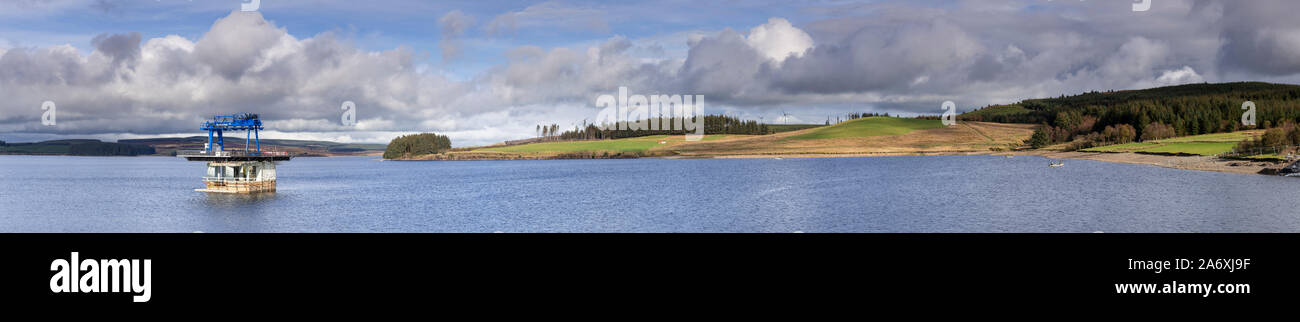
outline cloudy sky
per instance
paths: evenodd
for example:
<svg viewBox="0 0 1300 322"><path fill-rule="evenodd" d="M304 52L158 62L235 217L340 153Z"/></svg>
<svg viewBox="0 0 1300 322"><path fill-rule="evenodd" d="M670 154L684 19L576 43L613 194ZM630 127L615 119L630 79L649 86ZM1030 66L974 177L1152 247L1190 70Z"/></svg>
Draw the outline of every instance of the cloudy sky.
<svg viewBox="0 0 1300 322"><path fill-rule="evenodd" d="M1200 82L1260 81L1300 84L1300 0L1152 0L1149 11L1133 11L1134 0L914 1L638 1L634 3L598 1L313 1L261 0L257 11L242 12L239 1L153 0L0 0L0 141L27 141L60 138L115 139L199 134L198 123L215 114L259 112L272 130L262 137L385 143L398 134L430 131L448 134L459 147L534 136L535 125L557 123L563 128L596 118L595 98L626 85L633 94L697 94L705 96L705 111L773 122L818 123L849 112L939 113L942 101L955 101L961 111L1030 98ZM57 103L57 123L49 127L41 123L43 101ZM345 126L340 105L354 101L358 123Z"/></svg>

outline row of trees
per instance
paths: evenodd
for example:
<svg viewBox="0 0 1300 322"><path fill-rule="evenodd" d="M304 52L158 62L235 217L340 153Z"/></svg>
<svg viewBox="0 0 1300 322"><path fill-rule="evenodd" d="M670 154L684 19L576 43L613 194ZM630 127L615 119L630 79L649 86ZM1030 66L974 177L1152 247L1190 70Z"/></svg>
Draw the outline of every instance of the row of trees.
<svg viewBox="0 0 1300 322"><path fill-rule="evenodd" d="M881 116L886 117L891 116L887 113L880 114L876 113L852 113L847 115L848 120L860 119L861 118Z"/></svg>
<svg viewBox="0 0 1300 322"><path fill-rule="evenodd" d="M657 135L680 135L694 132L683 129L685 124L692 123L690 119L676 118L657 118L642 121L646 127L653 128L657 123L659 130L652 130L643 128L639 130L632 130L627 121L609 125L604 129L594 124L588 124L584 121L582 125L556 135L551 135L561 140L588 140L613 139ZM772 133L768 126L752 120L744 120L734 117L722 115L703 115L704 134L746 134L759 135Z"/></svg>
<svg viewBox="0 0 1300 322"><path fill-rule="evenodd" d="M1090 126L1077 126L1072 128L1044 125L1038 128L1027 143L1035 148L1039 148L1056 143L1071 142L1070 149L1082 149L1097 146L1163 139L1176 136L1176 130L1171 126L1158 122L1153 122L1139 128L1128 124L1107 125L1100 131L1092 131ZM1096 122L1091 120L1087 122Z"/></svg>
<svg viewBox="0 0 1300 322"><path fill-rule="evenodd" d="M542 125L540 124L536 126L537 132L539 137L549 137L558 136L559 126L558 124Z"/></svg>
<svg viewBox="0 0 1300 322"><path fill-rule="evenodd" d="M871 117L881 116L885 117L889 117L888 113L879 114L875 113L851 113L845 115L841 117L836 117L834 123L832 123L832 120L829 116L824 124L825 125L837 124L845 121L849 121L862 118Z"/></svg>
<svg viewBox="0 0 1300 322"><path fill-rule="evenodd" d="M446 136L430 133L421 133L410 135L400 136L392 140L388 145L383 155L384 159L393 159L413 155L436 154L451 149L451 140Z"/></svg>

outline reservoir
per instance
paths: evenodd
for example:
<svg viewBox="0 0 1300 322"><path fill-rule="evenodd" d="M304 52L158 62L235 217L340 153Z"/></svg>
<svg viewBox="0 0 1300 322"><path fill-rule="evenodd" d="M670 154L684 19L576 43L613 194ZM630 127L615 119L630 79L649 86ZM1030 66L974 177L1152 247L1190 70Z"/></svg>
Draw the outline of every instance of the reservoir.
<svg viewBox="0 0 1300 322"><path fill-rule="evenodd" d="M1064 167L1049 167L1051 160L1037 157L965 156L916 156L864 158L686 159L396 162L367 157L298 158L280 165L277 192L247 195L196 192L204 167L173 157L0 156L0 232L558 232L1069 232L1300 232L1300 179L1181 170L1139 165L1066 159Z"/></svg>

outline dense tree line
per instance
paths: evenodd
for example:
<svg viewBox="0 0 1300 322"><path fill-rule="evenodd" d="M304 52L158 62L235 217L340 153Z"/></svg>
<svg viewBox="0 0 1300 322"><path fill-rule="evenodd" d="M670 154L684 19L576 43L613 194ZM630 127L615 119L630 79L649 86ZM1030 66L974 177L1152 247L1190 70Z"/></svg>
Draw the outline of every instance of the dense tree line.
<svg viewBox="0 0 1300 322"><path fill-rule="evenodd" d="M695 132L683 130L683 126L690 121L680 118L657 118L643 121L647 126L657 124L660 130L643 129L639 130L632 130L624 124L612 124L603 129L599 125L586 123L558 134L554 133L557 128L553 126L548 127L538 126L539 130L551 128L550 132L543 133L543 137L549 137L559 140L589 140L612 139L658 135L680 135ZM772 133L768 126L752 120L743 120L734 117L722 115L705 115L703 122L705 134L744 134L759 135ZM670 131L665 128L672 128Z"/></svg>
<svg viewBox="0 0 1300 322"><path fill-rule="evenodd" d="M401 136L394 139L389 143L383 155L384 159L393 159L408 156L440 153L445 151L451 149L451 140L446 136L430 133L416 134Z"/></svg>
<svg viewBox="0 0 1300 322"><path fill-rule="evenodd" d="M1033 145L1074 142L1076 147L1131 141L1225 132L1257 128L1270 128L1284 123L1300 120L1300 86L1251 82L1217 84L1194 84L1133 91L1092 92L1074 96L1029 100L1010 105L993 106L961 115L961 120L1015 123L1037 123L1043 125L1029 142ZM1242 126L1242 103L1252 101L1256 106L1256 126Z"/></svg>

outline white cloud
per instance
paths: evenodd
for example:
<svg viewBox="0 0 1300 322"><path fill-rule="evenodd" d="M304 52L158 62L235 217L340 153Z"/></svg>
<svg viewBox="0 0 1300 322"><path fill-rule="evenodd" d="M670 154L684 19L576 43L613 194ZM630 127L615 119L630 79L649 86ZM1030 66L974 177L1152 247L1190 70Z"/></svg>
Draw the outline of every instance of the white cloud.
<svg viewBox="0 0 1300 322"><path fill-rule="evenodd" d="M800 57L814 45L812 38L805 32L795 27L788 21L782 18L770 18L767 24L761 25L751 29L746 39L749 44L769 59L779 63L783 61L790 56Z"/></svg>
<svg viewBox="0 0 1300 322"><path fill-rule="evenodd" d="M1179 85L1193 83L1199 83L1204 82L1203 77L1197 73L1194 69L1189 66L1183 66L1185 67L1175 70L1168 70L1164 72L1157 78L1156 82L1162 86Z"/></svg>

